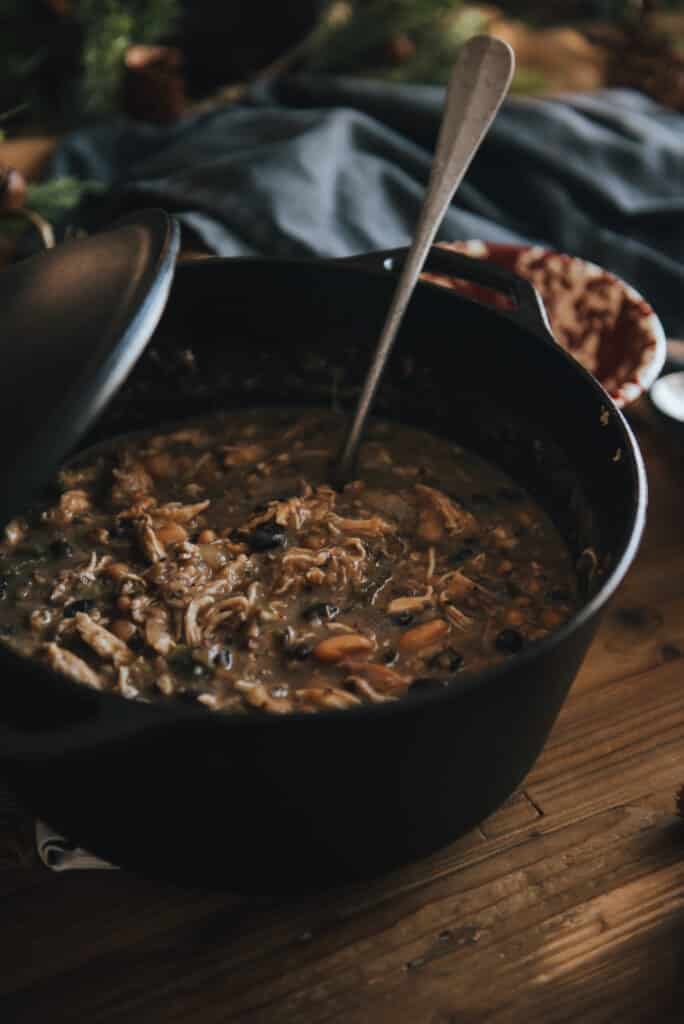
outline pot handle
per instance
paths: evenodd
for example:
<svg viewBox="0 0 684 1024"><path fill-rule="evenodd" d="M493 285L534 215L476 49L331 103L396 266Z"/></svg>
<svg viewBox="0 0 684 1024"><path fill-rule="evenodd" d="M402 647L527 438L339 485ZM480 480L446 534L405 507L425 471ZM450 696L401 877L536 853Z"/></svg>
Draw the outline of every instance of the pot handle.
<svg viewBox="0 0 684 1024"><path fill-rule="evenodd" d="M181 705L170 707L157 703L131 705L129 701L110 693L96 691L67 679L38 664L31 663L5 648L2 652L2 669L12 681L12 689L0 704L0 768L19 763L73 755L82 756L93 750L135 742L154 732L172 729L180 722L186 724L212 718L204 708Z"/></svg>
<svg viewBox="0 0 684 1024"><path fill-rule="evenodd" d="M512 321L547 341L555 342L541 297L529 281L495 263L476 257L466 256L433 244L424 263L424 270L466 280L502 292L510 297L514 304L514 308L497 310L498 314ZM399 270L408 252L408 247L377 251L341 259L336 261L369 269L382 270L395 273Z"/></svg>

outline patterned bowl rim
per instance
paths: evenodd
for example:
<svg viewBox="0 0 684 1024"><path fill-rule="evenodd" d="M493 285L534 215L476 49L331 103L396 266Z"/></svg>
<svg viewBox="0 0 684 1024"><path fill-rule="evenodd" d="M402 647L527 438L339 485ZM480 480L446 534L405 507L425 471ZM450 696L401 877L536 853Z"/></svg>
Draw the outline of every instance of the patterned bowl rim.
<svg viewBox="0 0 684 1024"><path fill-rule="evenodd" d="M472 238L459 241L447 242L447 245L455 244L467 246L473 245L485 247L489 252L501 251L511 253L521 253L533 250L542 255L563 256L588 269L609 275L631 299L644 303L651 311L643 320L644 333L650 335L654 345L642 351L642 359L635 369L634 377L640 392L627 398L619 395L611 398L618 407L625 407L635 401L650 388L660 374L667 358L667 339L662 323L648 300L631 285L612 272L589 260L537 244L527 243L503 243Z"/></svg>

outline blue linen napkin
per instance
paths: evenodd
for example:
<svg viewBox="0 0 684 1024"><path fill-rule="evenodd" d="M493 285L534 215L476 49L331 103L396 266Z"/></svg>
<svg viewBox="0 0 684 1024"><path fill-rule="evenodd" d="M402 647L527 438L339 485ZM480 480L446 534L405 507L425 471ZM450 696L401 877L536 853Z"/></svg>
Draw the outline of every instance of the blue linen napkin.
<svg viewBox="0 0 684 1024"><path fill-rule="evenodd" d="M84 227L93 227L126 210L156 202L174 211L217 254L279 257L342 256L407 244L414 226L427 179L443 101L443 88L319 76L294 76L249 90L239 103L188 117L175 125L160 127L117 118L93 124L65 138L53 158L52 172L99 179L112 187L105 197L92 197L79 214ZM533 241L595 261L633 284L654 306L670 335L684 334L684 117L631 90L604 90L591 94L539 99L511 98L505 103L442 224L439 240L474 238L504 242Z"/></svg>

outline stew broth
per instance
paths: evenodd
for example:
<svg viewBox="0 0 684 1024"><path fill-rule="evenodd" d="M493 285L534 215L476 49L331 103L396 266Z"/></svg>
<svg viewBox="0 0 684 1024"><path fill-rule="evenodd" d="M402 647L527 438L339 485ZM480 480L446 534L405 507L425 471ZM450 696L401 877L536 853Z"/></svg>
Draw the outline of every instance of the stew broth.
<svg viewBox="0 0 684 1024"><path fill-rule="evenodd" d="M561 625L579 604L571 556L558 532L541 508L499 469L446 440L410 427L375 420L361 449L358 478L338 494L327 482L329 465L340 444L346 420L331 412L268 409L219 415L167 433L126 439L61 471L59 500L7 525L0 551L0 636L2 641L87 685L139 700L182 699L222 711L286 713L391 701L433 687L444 687L458 672L478 670L509 657Z"/></svg>

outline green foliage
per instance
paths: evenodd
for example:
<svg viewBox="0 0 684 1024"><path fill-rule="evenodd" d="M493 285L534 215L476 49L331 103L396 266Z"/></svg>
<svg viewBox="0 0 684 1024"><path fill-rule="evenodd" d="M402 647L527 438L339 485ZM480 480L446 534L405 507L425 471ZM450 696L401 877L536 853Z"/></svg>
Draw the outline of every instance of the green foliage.
<svg viewBox="0 0 684 1024"><path fill-rule="evenodd" d="M386 77L393 81L432 83L447 83L459 49L467 39L485 30L485 22L479 10L451 3L449 12L426 21L420 31L410 34L416 45L415 55L408 60L400 63L386 73Z"/></svg>
<svg viewBox="0 0 684 1024"><path fill-rule="evenodd" d="M40 183L28 184L26 196L26 209L32 211L53 225L57 223L68 224L68 216L86 196L104 191L104 185L96 181L88 180L80 180L67 176ZM17 244L28 229L27 219L19 213L8 213L0 216L0 235L5 243Z"/></svg>
<svg viewBox="0 0 684 1024"><path fill-rule="evenodd" d="M86 109L100 112L112 107L116 100L121 79L125 53L133 40L134 22L133 15L114 0L98 5L88 0L81 0L78 9L78 17L85 29L82 58L84 74L82 88ZM93 17L95 5L100 7L99 17Z"/></svg>
<svg viewBox="0 0 684 1024"><path fill-rule="evenodd" d="M72 177L65 176L40 183L29 184L27 189L26 206L52 222L60 220L78 205L85 196L104 191L104 185L95 181L77 179Z"/></svg>
<svg viewBox="0 0 684 1024"><path fill-rule="evenodd" d="M682 0L658 0L650 5L641 0L498 0L497 5L503 12L511 17L522 19L538 25L568 25L595 21L619 25L633 22L639 18L649 6L660 11L682 11Z"/></svg>
<svg viewBox="0 0 684 1024"><path fill-rule="evenodd" d="M306 63L310 69L337 72L348 71L377 60L378 52L385 42L389 33L408 33L415 37L431 30L436 19L446 15L455 6L461 5L450 0L369 0L365 2L330 4L307 54Z"/></svg>
<svg viewBox="0 0 684 1024"><path fill-rule="evenodd" d="M76 15L84 30L83 55L84 80L82 88L86 110L104 112L115 107L124 69L124 57L127 49L133 44L148 44L157 42L173 28L180 13L179 0L78 0Z"/></svg>
<svg viewBox="0 0 684 1024"><path fill-rule="evenodd" d="M303 64L307 70L330 73L355 73L380 77L394 81L442 83L448 80L459 49L469 37L486 30L487 18L477 6L460 0L355 0L355 2L330 2L320 23L303 48ZM408 49L403 53L393 55L387 42L402 36L408 40ZM536 87L541 88L540 76L536 75L533 80Z"/></svg>
<svg viewBox="0 0 684 1024"><path fill-rule="evenodd" d="M73 0L71 14L59 19L42 0L0 0L0 109L23 101L28 104L33 118L49 116L75 121L84 111L103 112L115 109L124 69L124 55L128 46L135 43L149 44L158 42L174 29L181 10L181 0Z"/></svg>

